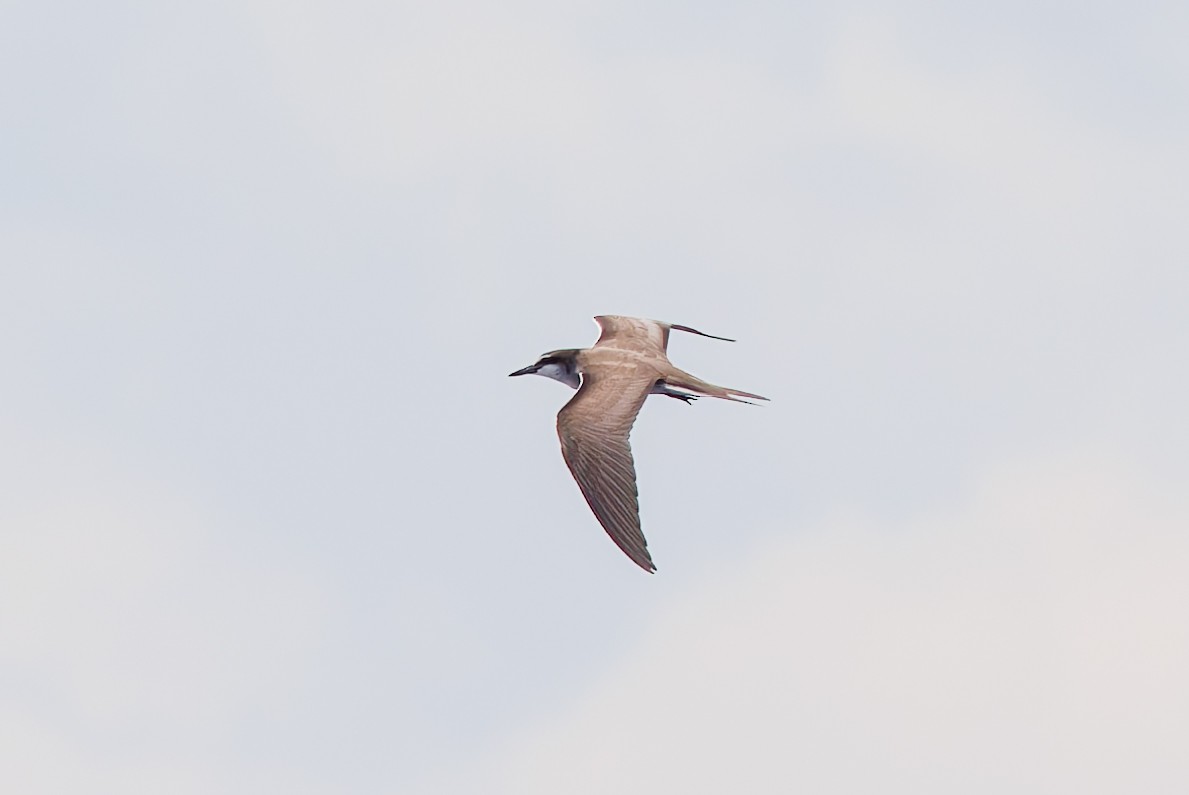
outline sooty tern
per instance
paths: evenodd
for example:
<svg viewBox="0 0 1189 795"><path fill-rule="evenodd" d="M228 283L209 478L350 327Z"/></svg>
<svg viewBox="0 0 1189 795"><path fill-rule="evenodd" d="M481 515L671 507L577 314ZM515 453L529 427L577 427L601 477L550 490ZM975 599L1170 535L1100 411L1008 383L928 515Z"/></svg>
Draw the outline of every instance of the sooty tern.
<svg viewBox="0 0 1189 795"><path fill-rule="evenodd" d="M648 394L660 394L690 403L700 395L747 403L743 398L766 400L763 396L711 384L673 366L666 354L671 329L733 342L680 325L645 319L607 315L594 318L602 333L592 348L555 350L541 356L537 362L509 375L535 374L555 379L579 391L557 415L557 427L564 459L598 521L621 550L646 572L656 571L640 526L636 475L628 435Z"/></svg>

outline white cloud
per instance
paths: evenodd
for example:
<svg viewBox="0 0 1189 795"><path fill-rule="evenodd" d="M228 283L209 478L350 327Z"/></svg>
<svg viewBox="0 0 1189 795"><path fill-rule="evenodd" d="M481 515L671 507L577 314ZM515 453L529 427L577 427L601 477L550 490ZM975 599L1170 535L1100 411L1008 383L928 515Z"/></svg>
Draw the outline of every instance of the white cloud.
<svg viewBox="0 0 1189 795"><path fill-rule="evenodd" d="M948 71L925 61L902 40L890 19L858 18L843 27L827 61L824 104L842 136L865 142L889 159L906 158L918 168L963 184L963 194L984 193L991 201L1039 215L1051 223L1075 222L1075 232L1086 234L1093 230L1084 223L1087 211L1099 213L1103 224L1122 213L1131 224L1142 214L1161 211L1164 203L1177 188L1168 172L1184 173L1189 164L1176 136L1152 126L1136 136L1135 124L1104 124L1101 118L1089 116L1056 86L1046 83L1040 65L1005 56L978 69ZM1136 205L1144 207L1144 213L1131 212Z"/></svg>
<svg viewBox="0 0 1189 795"><path fill-rule="evenodd" d="M994 478L970 505L900 526L885 517L952 499L991 459L1046 445L1116 446L1184 481L1185 334L1184 117L1174 100L1184 48L1176 25L1076 41L1038 32L1036 52L1005 57L1003 30L1034 30L1033 9L1001 16L994 32L959 10L963 31L914 8L881 18L843 7L680 9L666 4L251 3L100 14L69 30L42 12L24 40L57 45L13 55L22 123L0 259L20 264L1 299L7 402L36 441L2 433L0 551L0 777L23 791L381 791L486 746L492 759L458 791L692 790L972 790L1145 789L1185 782L1168 749L1185 736L1185 640L1174 611L1185 602L1184 507L1159 507L1151 489L1107 468L1059 462ZM607 588L614 558L559 461L549 421L563 395L493 383L541 349L591 340L590 315L609 310L663 317L742 339L730 348L683 339L675 356L692 371L773 396L771 409L652 407L635 436L649 536L662 559L661 577ZM775 534L788 538L730 576L708 561L739 506L764 520L738 523L735 555ZM841 506L875 517L802 530L798 519ZM607 672L640 620L655 623L655 637ZM658 616L654 610L685 576L705 581ZM566 712L509 739L510 723L560 708ZM574 557L547 544L572 537L598 551Z"/></svg>
<svg viewBox="0 0 1189 795"><path fill-rule="evenodd" d="M421 175L453 167L475 167L477 158L488 158L492 146L510 147L517 154L555 138L572 136L589 124L590 85L575 79L573 60L560 40L541 25L513 19L500 9L357 5L351 13L310 2L295 7L260 1L247 6L278 84L301 119L329 148L338 165L361 174L385 172L402 176Z"/></svg>
<svg viewBox="0 0 1189 795"><path fill-rule="evenodd" d="M325 628L326 598L315 583L282 562L258 559L234 528L211 518L202 507L149 477L79 443L53 444L46 437L34 442L10 430L0 472L13 490L0 511L0 685L7 694L0 726L4 781L22 792L106 791L137 792L228 790L228 781L249 779L259 766L225 759L222 766L211 766L208 753L223 754L245 720L283 708L297 693Z"/></svg>
<svg viewBox="0 0 1189 795"><path fill-rule="evenodd" d="M1188 505L1165 497L1113 466L1066 459L1004 470L989 479L968 505L898 525L864 520L839 521L789 536L713 586L689 594L658 615L652 636L562 715L493 751L484 781L499 781L504 792L975 792L1175 792L1189 785L1189 683L1189 634L1183 617L1189 594Z"/></svg>

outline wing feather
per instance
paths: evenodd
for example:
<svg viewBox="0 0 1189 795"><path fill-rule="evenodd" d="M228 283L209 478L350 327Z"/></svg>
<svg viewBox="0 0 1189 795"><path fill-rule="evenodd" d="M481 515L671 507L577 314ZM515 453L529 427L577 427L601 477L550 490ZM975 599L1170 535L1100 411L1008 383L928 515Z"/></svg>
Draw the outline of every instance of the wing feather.
<svg viewBox="0 0 1189 795"><path fill-rule="evenodd" d="M677 330L719 340L734 342L732 339L708 334L688 326L640 318L607 315L594 318L602 330L596 345L665 355L671 330Z"/></svg>
<svg viewBox="0 0 1189 795"><path fill-rule="evenodd" d="M607 315L594 318L601 330L601 334L595 345L658 355L664 357L668 339L668 325L652 320L622 316Z"/></svg>
<svg viewBox="0 0 1189 795"><path fill-rule="evenodd" d="M580 390L558 414L557 425L563 457L594 515L610 537L637 565L650 572L655 570L640 524L636 473L629 440L632 425L655 379L628 369L600 369L584 373Z"/></svg>

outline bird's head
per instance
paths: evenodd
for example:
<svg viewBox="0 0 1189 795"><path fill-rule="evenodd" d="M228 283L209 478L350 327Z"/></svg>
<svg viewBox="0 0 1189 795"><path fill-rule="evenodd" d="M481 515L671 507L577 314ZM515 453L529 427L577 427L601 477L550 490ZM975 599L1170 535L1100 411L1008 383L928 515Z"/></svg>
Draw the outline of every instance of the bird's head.
<svg viewBox="0 0 1189 795"><path fill-rule="evenodd" d="M530 374L536 374L557 380L576 389L582 381L578 373L576 358L579 349L563 349L544 354L533 364L509 374L510 376L518 376Z"/></svg>

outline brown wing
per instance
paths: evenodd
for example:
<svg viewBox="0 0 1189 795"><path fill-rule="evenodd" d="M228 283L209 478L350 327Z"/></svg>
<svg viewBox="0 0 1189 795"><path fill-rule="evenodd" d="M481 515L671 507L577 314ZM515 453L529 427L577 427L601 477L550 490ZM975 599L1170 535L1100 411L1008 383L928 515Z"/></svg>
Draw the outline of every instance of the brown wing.
<svg viewBox="0 0 1189 795"><path fill-rule="evenodd" d="M603 331L596 345L648 352L658 352L663 355L667 350L670 330L674 329L714 339L733 342L734 340L705 333L687 326L639 318L620 316L599 316L594 319Z"/></svg>
<svg viewBox="0 0 1189 795"><path fill-rule="evenodd" d="M668 325L652 320L620 316L607 315L594 317L602 332L595 346L609 347L664 356L668 339Z"/></svg>
<svg viewBox="0 0 1189 795"><path fill-rule="evenodd" d="M584 373L581 387L575 396L558 414L557 425L563 456L593 513L613 541L639 566L649 572L655 571L640 524L635 468L629 442L629 435L635 419L654 382L651 377L628 368L598 368Z"/></svg>

